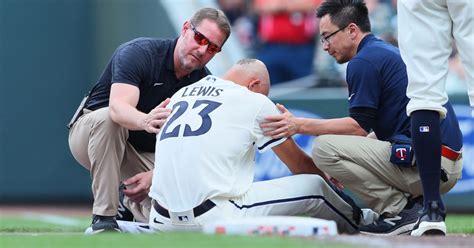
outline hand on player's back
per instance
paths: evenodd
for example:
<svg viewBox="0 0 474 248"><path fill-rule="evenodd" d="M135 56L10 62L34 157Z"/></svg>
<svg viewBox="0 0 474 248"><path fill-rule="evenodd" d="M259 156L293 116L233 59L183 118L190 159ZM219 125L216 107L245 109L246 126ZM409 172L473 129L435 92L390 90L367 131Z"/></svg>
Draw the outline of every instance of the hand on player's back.
<svg viewBox="0 0 474 248"><path fill-rule="evenodd" d="M259 126L264 129L269 131L265 131L264 135L272 137L274 139L285 137L289 137L296 133L297 133L297 127L295 122L295 118L284 106L280 104L276 104L277 108L278 108L282 114L269 116L265 118L265 122L264 122Z"/></svg>
<svg viewBox="0 0 474 248"><path fill-rule="evenodd" d="M167 108L166 108L170 101L170 100L171 99L167 98L156 107L153 109L148 113L143 121L144 125L144 130L149 133L158 133L165 122L167 118L171 113L171 109Z"/></svg>

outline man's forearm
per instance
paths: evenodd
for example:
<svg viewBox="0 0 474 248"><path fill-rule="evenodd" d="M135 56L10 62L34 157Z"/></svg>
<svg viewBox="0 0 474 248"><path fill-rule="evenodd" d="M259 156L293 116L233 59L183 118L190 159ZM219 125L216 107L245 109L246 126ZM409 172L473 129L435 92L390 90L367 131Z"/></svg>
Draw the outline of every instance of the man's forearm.
<svg viewBox="0 0 474 248"><path fill-rule="evenodd" d="M359 124L353 119L349 117L343 117L345 118L327 119L318 119L300 118L296 118L297 129L297 133L315 136L327 134L353 135L366 136L367 132L359 126Z"/></svg>
<svg viewBox="0 0 474 248"><path fill-rule="evenodd" d="M144 130L144 125L143 121L147 115L144 113L139 111L134 107L125 102L116 102L110 105L110 116L113 121L123 127L129 130Z"/></svg>

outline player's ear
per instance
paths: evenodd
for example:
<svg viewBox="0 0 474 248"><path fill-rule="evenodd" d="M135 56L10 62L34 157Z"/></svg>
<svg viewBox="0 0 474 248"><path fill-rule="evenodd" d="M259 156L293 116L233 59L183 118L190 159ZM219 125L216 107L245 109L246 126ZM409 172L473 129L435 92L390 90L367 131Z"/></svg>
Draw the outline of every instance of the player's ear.
<svg viewBox="0 0 474 248"><path fill-rule="evenodd" d="M261 82L260 79L255 79L255 78L251 80L248 86L248 89L253 92L259 93L260 85Z"/></svg>

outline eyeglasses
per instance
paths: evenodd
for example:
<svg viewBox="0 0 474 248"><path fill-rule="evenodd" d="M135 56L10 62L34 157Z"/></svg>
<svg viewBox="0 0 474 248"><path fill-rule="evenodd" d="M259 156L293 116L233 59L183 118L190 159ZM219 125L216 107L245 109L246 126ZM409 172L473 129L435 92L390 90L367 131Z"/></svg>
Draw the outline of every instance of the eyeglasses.
<svg viewBox="0 0 474 248"><path fill-rule="evenodd" d="M322 36L320 40L323 45L329 45L330 43L330 38L336 34L340 31L344 30L347 26L344 27L339 29L324 37L323 38Z"/></svg>
<svg viewBox="0 0 474 248"><path fill-rule="evenodd" d="M208 45L207 50L208 53L213 54L218 53L222 50L221 49L219 46L212 42L204 35L198 31L196 29L193 24L191 24L191 28L194 33L194 40L201 46L203 46Z"/></svg>

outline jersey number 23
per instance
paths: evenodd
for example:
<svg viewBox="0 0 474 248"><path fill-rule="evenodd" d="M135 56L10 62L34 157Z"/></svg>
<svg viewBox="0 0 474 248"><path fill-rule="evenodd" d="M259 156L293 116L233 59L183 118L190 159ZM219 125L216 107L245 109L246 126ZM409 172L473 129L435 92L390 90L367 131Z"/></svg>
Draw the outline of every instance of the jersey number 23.
<svg viewBox="0 0 474 248"><path fill-rule="evenodd" d="M197 100L192 107L193 110L201 105L206 105L198 114L202 120L202 124L196 130L192 130L190 125L184 123L184 128L183 137L192 136L198 136L207 133L210 129L212 125L212 121L209 115L210 113L219 107L222 103L217 102L208 100ZM180 124L170 131L168 129L173 122L174 122L188 110L189 103L185 101L179 101L173 105L173 113L176 108L176 112L175 112L164 126L160 138L160 140L173 137L178 137L180 129L182 125Z"/></svg>

